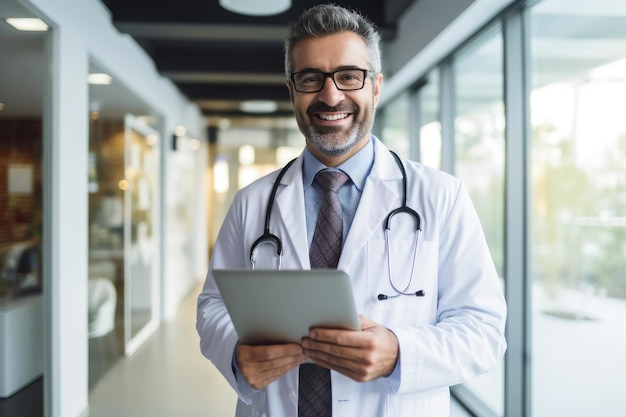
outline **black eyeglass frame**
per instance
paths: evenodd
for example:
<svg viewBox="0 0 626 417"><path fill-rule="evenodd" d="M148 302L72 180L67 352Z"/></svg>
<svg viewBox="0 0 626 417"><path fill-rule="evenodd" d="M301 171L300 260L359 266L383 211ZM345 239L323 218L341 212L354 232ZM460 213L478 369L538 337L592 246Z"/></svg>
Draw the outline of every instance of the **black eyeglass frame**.
<svg viewBox="0 0 626 417"><path fill-rule="evenodd" d="M317 70L307 70L291 73L289 78L295 90L300 93L317 93L323 89L327 78L331 78L336 88L340 91L355 91L363 89L367 78L372 78L378 73L374 71L366 69L358 68L345 68L330 72L325 72ZM346 71L363 71L363 81L361 86L357 88L342 88L337 85L337 81L335 79L335 73L345 72ZM304 91L298 90L294 77L300 74L304 74L309 73L319 74L323 76L323 79L320 85L320 89L309 91Z"/></svg>

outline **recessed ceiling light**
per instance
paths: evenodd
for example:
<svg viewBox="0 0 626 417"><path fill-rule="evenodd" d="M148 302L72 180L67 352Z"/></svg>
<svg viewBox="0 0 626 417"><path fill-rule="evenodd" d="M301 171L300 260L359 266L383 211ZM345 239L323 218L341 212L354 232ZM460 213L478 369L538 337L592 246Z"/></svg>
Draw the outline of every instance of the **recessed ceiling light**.
<svg viewBox="0 0 626 417"><path fill-rule="evenodd" d="M267 100L249 100L241 103L240 106L240 110L247 113L271 113L277 111L278 105L275 101Z"/></svg>
<svg viewBox="0 0 626 417"><path fill-rule="evenodd" d="M16 29L23 31L47 31L49 26L40 19L36 18L6 18L5 21Z"/></svg>
<svg viewBox="0 0 626 417"><path fill-rule="evenodd" d="M288 10L291 6L291 0L219 0L220 6L229 11L240 14L258 16L265 16L278 14Z"/></svg>
<svg viewBox="0 0 626 417"><path fill-rule="evenodd" d="M88 76L88 83L94 85L110 85L112 81L112 77L107 74L103 73L90 73Z"/></svg>

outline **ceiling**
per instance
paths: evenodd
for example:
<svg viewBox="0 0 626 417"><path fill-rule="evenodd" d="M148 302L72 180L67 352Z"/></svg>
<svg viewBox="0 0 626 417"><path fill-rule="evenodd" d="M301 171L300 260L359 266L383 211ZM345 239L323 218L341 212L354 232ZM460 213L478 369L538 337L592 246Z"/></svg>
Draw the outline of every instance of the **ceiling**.
<svg viewBox="0 0 626 417"><path fill-rule="evenodd" d="M112 23L120 32L131 35L152 58L159 72L173 81L184 95L199 106L205 116L228 117L251 116L240 111L240 102L248 100L270 100L278 103L278 110L270 114L259 114L265 117L291 116L292 112L285 86L283 42L288 22L295 19L303 10L321 2L310 0L294 0L291 8L283 13L271 16L246 16L230 12L220 7L217 0L178 0L174 2L167 2L148 0L102 0L111 12ZM396 21L415 0L355 0L349 1L333 1L339 5L356 9L375 23L384 41L393 39L396 33Z"/></svg>

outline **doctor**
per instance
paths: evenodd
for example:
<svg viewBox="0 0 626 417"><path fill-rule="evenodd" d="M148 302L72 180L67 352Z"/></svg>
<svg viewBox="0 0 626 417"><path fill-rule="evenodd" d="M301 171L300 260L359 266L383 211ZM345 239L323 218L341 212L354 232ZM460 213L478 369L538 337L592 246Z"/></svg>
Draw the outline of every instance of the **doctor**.
<svg viewBox="0 0 626 417"><path fill-rule="evenodd" d="M338 192L343 214L343 248L336 268L346 271L351 277L356 305L361 317L362 331L315 329L299 344L252 346L240 345L214 280L211 270L251 268L249 250L264 228L265 211L278 171L260 179L237 194L219 233L204 288L198 299L197 327L202 353L211 360L238 394L237 416L302 417L310 406L299 405L300 388L309 382L299 379L301 364L313 362L330 374L330 401L327 411L316 411L314 415L390 417L413 416L440 417L449 415L449 387L493 369L506 350L504 335L506 308L501 288L478 218L463 184L451 176L404 159L400 165L382 143L370 133L382 85L379 35L369 21L355 12L333 5L318 5L304 12L300 19L290 25L285 46L287 86L300 130L306 138L306 148L284 175L278 185L270 221L271 232L281 239L283 247L282 269L310 269L309 251L324 191L314 179L320 169L342 170L349 178ZM419 213L421 230L416 230L414 217L402 212L391 218L388 237L383 227L387 214L404 203L402 165L405 169L407 206ZM257 268L276 267L276 256L271 249L259 257Z"/></svg>

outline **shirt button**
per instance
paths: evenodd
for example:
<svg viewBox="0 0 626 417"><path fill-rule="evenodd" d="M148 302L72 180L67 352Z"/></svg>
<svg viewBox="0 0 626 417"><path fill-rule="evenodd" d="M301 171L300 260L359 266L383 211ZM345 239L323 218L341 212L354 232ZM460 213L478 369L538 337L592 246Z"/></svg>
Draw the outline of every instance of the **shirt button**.
<svg viewBox="0 0 626 417"><path fill-rule="evenodd" d="M294 399L296 398L296 394L295 391L290 389L289 391L288 389L288 395L290 399Z"/></svg>

